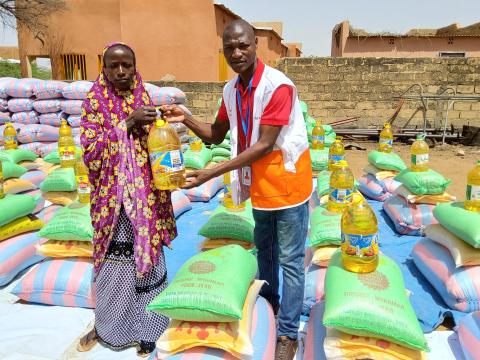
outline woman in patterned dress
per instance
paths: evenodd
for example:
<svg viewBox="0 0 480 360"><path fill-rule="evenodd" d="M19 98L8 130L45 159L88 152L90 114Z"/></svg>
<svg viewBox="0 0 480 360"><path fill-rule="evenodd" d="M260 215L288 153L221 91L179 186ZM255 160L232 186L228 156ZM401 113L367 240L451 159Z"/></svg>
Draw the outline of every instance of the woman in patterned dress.
<svg viewBox="0 0 480 360"><path fill-rule="evenodd" d="M167 286L167 275L163 250L177 235L175 222L169 191L158 191L154 186L147 151L147 126L155 120L156 113L139 74L136 70L135 53L126 44L115 43L106 47L103 53L103 68L82 106L81 131L81 142L84 153L84 160L90 171L89 178L92 185L91 213L94 230L94 280L96 292L95 327L79 341L78 351L88 351L98 342L115 350L136 346L138 355L146 355L154 350L156 341L168 325L168 318L145 310L146 305Z"/></svg>

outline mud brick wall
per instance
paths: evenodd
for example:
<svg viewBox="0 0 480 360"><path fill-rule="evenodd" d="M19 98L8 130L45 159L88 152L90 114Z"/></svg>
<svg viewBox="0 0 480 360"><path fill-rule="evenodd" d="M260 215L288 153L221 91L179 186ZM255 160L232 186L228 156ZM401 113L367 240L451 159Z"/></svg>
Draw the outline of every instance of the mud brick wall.
<svg viewBox="0 0 480 360"><path fill-rule="evenodd" d="M321 117L326 123L350 117L357 116L361 119L356 125L363 127L381 125L393 114L398 102L394 97L399 95L409 88L412 84L419 83L423 86L425 93L436 94L447 87L453 87L459 95L480 95L480 58L316 58L283 58L278 63L277 68L285 73L296 84L300 99L308 104L310 113L314 118ZM198 118L207 122L213 122L218 98L221 97L224 83L216 82L152 82L160 86L175 86L183 90L187 95L187 105ZM448 120L456 126L467 124L480 126L480 102L466 101L456 101L449 112ZM409 100L404 103L396 121L398 126L423 124L423 117L421 111L416 111L420 104L419 100ZM429 101L427 116L430 126L439 126L439 121L445 117L446 101Z"/></svg>

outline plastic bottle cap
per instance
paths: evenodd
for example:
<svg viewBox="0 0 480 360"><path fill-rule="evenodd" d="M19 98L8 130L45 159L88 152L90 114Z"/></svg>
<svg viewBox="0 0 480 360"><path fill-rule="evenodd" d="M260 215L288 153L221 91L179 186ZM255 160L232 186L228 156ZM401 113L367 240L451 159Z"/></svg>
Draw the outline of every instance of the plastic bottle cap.
<svg viewBox="0 0 480 360"><path fill-rule="evenodd" d="M348 164L346 160L341 160L339 161L335 164L339 167L348 167Z"/></svg>
<svg viewBox="0 0 480 360"><path fill-rule="evenodd" d="M157 118L155 124L156 127L162 127L166 125L166 121L160 118Z"/></svg>
<svg viewBox="0 0 480 360"><path fill-rule="evenodd" d="M391 127L390 123L384 123L384 127L386 128L390 128Z"/></svg>
<svg viewBox="0 0 480 360"><path fill-rule="evenodd" d="M416 136L416 140L424 140L425 138L425 134L417 134Z"/></svg>

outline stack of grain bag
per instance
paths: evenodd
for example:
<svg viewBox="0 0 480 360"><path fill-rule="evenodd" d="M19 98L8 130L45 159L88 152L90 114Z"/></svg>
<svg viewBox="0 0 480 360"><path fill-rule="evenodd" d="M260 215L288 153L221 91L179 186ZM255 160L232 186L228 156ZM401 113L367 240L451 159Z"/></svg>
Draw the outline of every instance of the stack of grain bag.
<svg viewBox="0 0 480 360"><path fill-rule="evenodd" d="M79 134L80 136L80 123L82 111L81 107L83 102L87 97L88 93L89 93L93 83L89 81L77 81L69 84L62 89L62 94L65 99L62 103L62 110L69 124L72 128L72 134L74 138L76 144L79 145L80 143Z"/></svg>
<svg viewBox="0 0 480 360"><path fill-rule="evenodd" d="M333 256L328 267L325 282L325 304L321 303L314 305L307 330L304 357L314 359L355 359L359 358L380 359L426 359L427 343L415 314L406 294L401 271L394 261L381 254L378 267L374 272L364 274L349 272L342 267L341 252L337 251Z"/></svg>
<svg viewBox="0 0 480 360"><path fill-rule="evenodd" d="M216 163L220 163L221 162L230 160L231 156L230 132L227 132L225 139L219 144L218 145L214 144L211 145L212 155L212 161Z"/></svg>
<svg viewBox="0 0 480 360"><path fill-rule="evenodd" d="M426 228L426 238L421 239L413 248L412 257L416 266L437 291L448 306L453 309L464 312L480 311L480 213L466 210L462 202L438 204L432 212L439 224L431 225Z"/></svg>
<svg viewBox="0 0 480 360"><path fill-rule="evenodd" d="M305 122L309 144L311 145L312 141L312 131L315 126L316 122L314 118L308 114L308 105L304 101L300 101L301 108L302 112ZM335 141L336 134L331 126L327 124L322 124L325 131L325 147L329 147Z"/></svg>
<svg viewBox="0 0 480 360"><path fill-rule="evenodd" d="M55 167L52 172L51 170L41 184L40 189L44 198L48 201L54 204L65 206L72 204L78 197L75 173L73 168L61 168Z"/></svg>
<svg viewBox="0 0 480 360"><path fill-rule="evenodd" d="M95 304L92 289L93 262L91 258L93 253L92 241L93 235L93 229L91 222L89 205L76 203L56 210L55 216L38 232L39 240L35 245L38 255L47 256L46 260L32 268L13 289L12 293L24 301L51 305L75 307L93 308Z"/></svg>
<svg viewBox="0 0 480 360"><path fill-rule="evenodd" d="M203 354L210 359L251 358L260 359L273 359L276 339L274 315L270 305L258 295L264 282L256 280L257 264L255 257L239 246L230 245L195 255L182 266L170 285L147 306L147 310L154 311L170 318L170 325L156 343L157 351L156 358L163 359L167 357L171 359L195 357L195 354Z"/></svg>
<svg viewBox="0 0 480 360"><path fill-rule="evenodd" d="M423 236L425 227L431 224L436 224L437 222L433 215L433 211L437 203L449 202L456 199L444 191L452 180L447 180L440 174L431 169L426 171L418 172L413 171L409 168L403 170L395 176L394 180L400 182L402 185L396 188L393 195L388 198L383 204L383 208L394 224L397 233L418 236Z"/></svg>
<svg viewBox="0 0 480 360"><path fill-rule="evenodd" d="M400 185L394 178L398 173L406 168L406 166L402 159L395 153L386 153L375 150L368 153L368 160L369 164L364 168L364 175L359 178L359 191L369 198L379 201L384 201L391 196Z"/></svg>
<svg viewBox="0 0 480 360"><path fill-rule="evenodd" d="M8 105L8 100L9 96L7 92L7 87L8 83L16 79L8 77L3 77L1 78L0 79L0 124L3 124L7 122L11 122L11 113L9 112Z"/></svg>

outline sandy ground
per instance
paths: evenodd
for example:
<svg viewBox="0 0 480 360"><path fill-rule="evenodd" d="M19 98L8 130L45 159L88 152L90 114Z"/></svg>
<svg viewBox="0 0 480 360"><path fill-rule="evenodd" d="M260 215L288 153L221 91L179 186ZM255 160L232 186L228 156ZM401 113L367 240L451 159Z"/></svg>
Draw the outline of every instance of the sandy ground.
<svg viewBox="0 0 480 360"><path fill-rule="evenodd" d="M446 178L452 180L452 182L446 191L457 197L460 201L464 201L465 195L467 173L474 167L477 160L480 160L480 147L448 145L442 146L437 146L430 150L430 167L434 170L440 173ZM377 144L373 142L357 142L358 145L368 148L365 150L347 150L346 154L346 158L356 178L363 174L362 168L367 164L367 155L369 151L376 148ZM410 146L403 144L394 143L394 151L400 155L408 166L410 163ZM461 156L457 155L458 151L463 151L465 155ZM346 141L346 144L352 143Z"/></svg>

